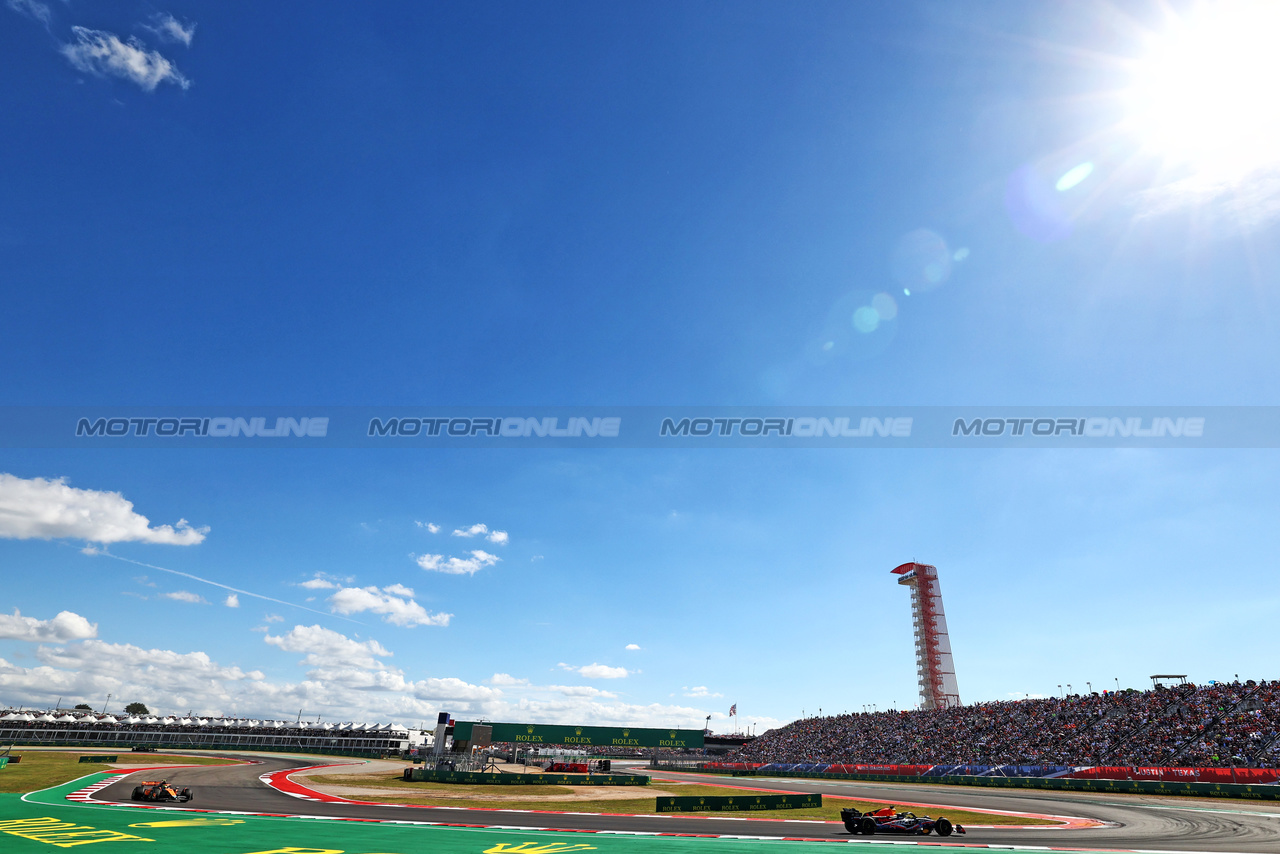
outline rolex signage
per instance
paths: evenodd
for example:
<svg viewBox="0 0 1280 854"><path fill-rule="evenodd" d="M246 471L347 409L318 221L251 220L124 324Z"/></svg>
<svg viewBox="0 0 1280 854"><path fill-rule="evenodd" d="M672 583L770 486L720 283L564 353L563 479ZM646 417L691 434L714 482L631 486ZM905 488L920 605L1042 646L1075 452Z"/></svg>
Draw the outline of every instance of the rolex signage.
<svg viewBox="0 0 1280 854"><path fill-rule="evenodd" d="M688 749L700 749L704 747L703 730L667 729L630 727L626 728L552 725L516 723L484 723L492 728L492 743L513 743L537 747L570 746L612 747L620 749L643 748ZM459 721L454 726L454 741L471 741L473 727L477 722Z"/></svg>

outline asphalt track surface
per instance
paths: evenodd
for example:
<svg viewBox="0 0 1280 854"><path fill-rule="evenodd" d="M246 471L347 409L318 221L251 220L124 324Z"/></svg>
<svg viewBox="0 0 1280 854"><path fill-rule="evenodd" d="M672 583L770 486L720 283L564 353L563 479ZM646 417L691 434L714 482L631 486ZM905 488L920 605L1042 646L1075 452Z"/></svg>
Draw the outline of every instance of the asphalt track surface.
<svg viewBox="0 0 1280 854"><path fill-rule="evenodd" d="M1105 824L1081 829L974 828L965 836L952 835L946 842L963 844L1046 847L1055 849L1232 852L1280 854L1280 802L1260 803L1221 799L1202 800L1020 790L976 790L959 786L804 780L780 778L734 779L734 785L780 792L811 792L901 806L928 803L967 809L991 810L1088 819ZM336 818L436 822L460 825L495 825L509 828L579 830L812 839L887 841L904 837L853 837L838 823L676 815L633 816L331 803L303 800L272 789L258 779L264 774L317 764L315 759L254 756L255 765L187 767L164 772L170 783L194 789L192 808ZM96 793L96 800L128 802L134 785L147 774L135 774ZM658 776L707 784L718 782L703 775L656 772ZM946 811L906 807L919 814L942 814Z"/></svg>

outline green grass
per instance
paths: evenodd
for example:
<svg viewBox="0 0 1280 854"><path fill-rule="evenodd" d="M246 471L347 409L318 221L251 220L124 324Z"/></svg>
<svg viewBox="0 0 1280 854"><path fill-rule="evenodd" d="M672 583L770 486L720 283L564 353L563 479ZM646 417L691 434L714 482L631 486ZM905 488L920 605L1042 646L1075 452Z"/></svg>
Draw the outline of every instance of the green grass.
<svg viewBox="0 0 1280 854"><path fill-rule="evenodd" d="M651 787L610 787L611 791L625 792L633 797L595 801L576 787L544 785L516 786L491 786L405 781L400 777L384 774L307 776L304 780L323 786L346 786L397 790L397 795L373 793L358 799L388 803L467 808L491 808L634 814L654 814L657 794L653 790L681 796L705 797L723 797L752 793L751 789L703 785L653 780ZM824 795L824 804L822 808L741 812L697 813L693 815L729 815L754 818L838 821L840 809L851 807L864 811L887 806L890 802L867 802ZM933 810L920 807L903 807L920 815L944 815L954 823L965 825L1039 825L1045 821L1026 817L993 815L948 808ZM581 794L583 799L547 800L523 800L528 797Z"/></svg>
<svg viewBox="0 0 1280 854"><path fill-rule="evenodd" d="M14 754L23 756L19 764L11 763L0 772L0 793L26 793L69 781L91 773L112 770L112 766L98 763L81 764L77 761L81 755L90 755L86 752L63 753L15 749ZM230 760L212 757L179 756L157 753L137 753L126 752L115 754L120 758L118 764L132 764L143 766L174 764L197 765L213 765L232 764Z"/></svg>

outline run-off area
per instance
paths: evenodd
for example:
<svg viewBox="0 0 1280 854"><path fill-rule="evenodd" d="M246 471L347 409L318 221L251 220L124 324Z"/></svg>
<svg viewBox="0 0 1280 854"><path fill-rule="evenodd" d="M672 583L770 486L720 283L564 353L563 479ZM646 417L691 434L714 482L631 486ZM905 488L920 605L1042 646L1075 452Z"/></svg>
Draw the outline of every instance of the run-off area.
<svg viewBox="0 0 1280 854"><path fill-rule="evenodd" d="M711 854L758 852L765 846L793 851L805 849L830 850L833 844L856 844L867 851L902 852L903 843L835 842L680 837L639 834L566 832L489 827L466 828L433 826L409 821L353 821L332 819L252 816L171 808L150 808L68 803L65 796L113 775L102 773L29 795L0 795L0 850L8 854L63 850L137 854L177 852L184 854L416 854L425 850L438 854L563 854L598 851L602 854L647 854L659 852L705 852ZM500 822L499 815L490 814L483 820Z"/></svg>

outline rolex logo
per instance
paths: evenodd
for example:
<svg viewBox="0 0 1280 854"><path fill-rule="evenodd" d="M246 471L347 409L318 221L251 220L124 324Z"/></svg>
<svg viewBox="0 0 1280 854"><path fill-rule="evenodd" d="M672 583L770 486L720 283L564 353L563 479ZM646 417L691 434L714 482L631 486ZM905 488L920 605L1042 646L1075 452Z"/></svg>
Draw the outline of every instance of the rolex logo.
<svg viewBox="0 0 1280 854"><path fill-rule="evenodd" d="M575 735L581 736L582 734L582 727L576 727L575 730Z"/></svg>
<svg viewBox="0 0 1280 854"><path fill-rule="evenodd" d="M532 724L526 727L528 735L529 734L533 734L535 728Z"/></svg>

